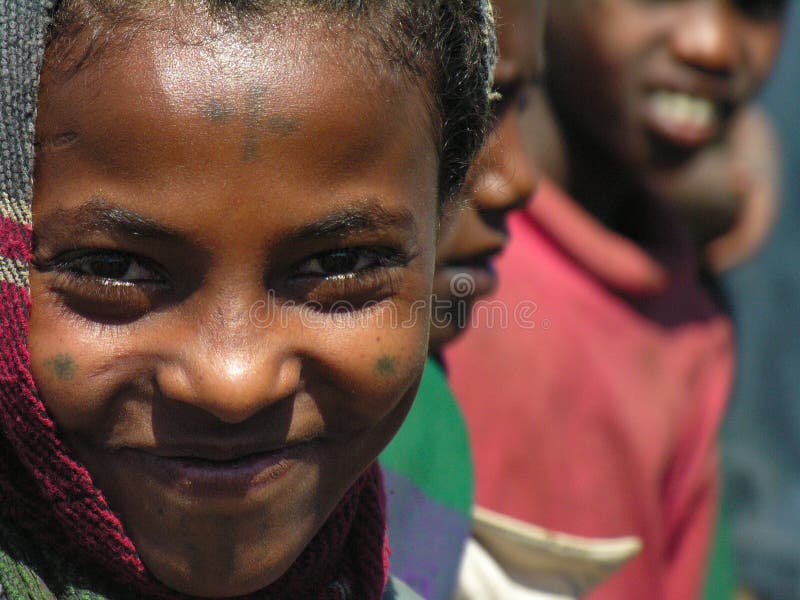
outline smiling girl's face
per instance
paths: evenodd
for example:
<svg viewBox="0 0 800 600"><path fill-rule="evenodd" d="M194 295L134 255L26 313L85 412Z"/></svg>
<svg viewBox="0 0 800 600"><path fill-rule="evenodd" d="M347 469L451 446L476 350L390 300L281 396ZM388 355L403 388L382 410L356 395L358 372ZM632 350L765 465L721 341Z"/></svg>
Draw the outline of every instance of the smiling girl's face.
<svg viewBox="0 0 800 600"><path fill-rule="evenodd" d="M229 596L253 592L273 582L293 563L345 493L395 433L414 398L425 354L436 228L438 161L424 92L390 74L377 75L353 52L344 56L323 30L292 28L256 40L227 33L201 44L180 44L168 33L141 33L120 48L108 47L75 74L44 68L37 126L30 351L36 383L65 440L116 509L148 568L168 587L198 596Z"/></svg>

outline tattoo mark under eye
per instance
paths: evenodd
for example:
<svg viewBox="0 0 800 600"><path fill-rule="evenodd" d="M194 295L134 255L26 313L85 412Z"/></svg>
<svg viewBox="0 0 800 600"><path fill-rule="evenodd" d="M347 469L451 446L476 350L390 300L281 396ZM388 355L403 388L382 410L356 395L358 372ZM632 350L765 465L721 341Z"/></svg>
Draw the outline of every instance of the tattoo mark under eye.
<svg viewBox="0 0 800 600"><path fill-rule="evenodd" d="M259 158L263 139L267 134L287 135L297 132L301 126L297 120L280 114L265 115L264 97L267 90L261 86L255 86L249 91L245 118L247 129L242 148L242 161L251 163Z"/></svg>
<svg viewBox="0 0 800 600"><path fill-rule="evenodd" d="M215 123L226 123L232 120L235 113L234 109L224 105L219 99L212 99L200 107L200 112L205 119Z"/></svg>
<svg viewBox="0 0 800 600"><path fill-rule="evenodd" d="M382 356L376 363L375 368L378 373L383 376L393 376L396 372L397 361L396 357L386 356Z"/></svg>
<svg viewBox="0 0 800 600"><path fill-rule="evenodd" d="M57 378L62 381L68 381L72 380L75 374L77 367L72 357L68 354L59 354L45 361L45 366L50 369Z"/></svg>

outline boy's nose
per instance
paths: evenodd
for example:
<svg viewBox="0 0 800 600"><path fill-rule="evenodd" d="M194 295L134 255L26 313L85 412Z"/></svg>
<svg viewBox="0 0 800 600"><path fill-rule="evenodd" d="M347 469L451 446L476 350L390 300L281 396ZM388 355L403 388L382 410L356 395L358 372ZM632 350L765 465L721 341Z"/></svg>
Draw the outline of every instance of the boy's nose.
<svg viewBox="0 0 800 600"><path fill-rule="evenodd" d="M736 15L727 0L704 0L691 3L687 6L675 28L671 38L672 54L681 61L695 68L715 74L728 74L736 68L741 58L742 45L736 30Z"/></svg>
<svg viewBox="0 0 800 600"><path fill-rule="evenodd" d="M474 204L479 210L490 211L504 211L522 207L534 192L538 181L538 175L525 148L516 116L512 114L505 117L490 136L478 159L477 168L478 174L473 199Z"/></svg>
<svg viewBox="0 0 800 600"><path fill-rule="evenodd" d="M205 331L199 326L192 337L181 339L181 348L175 352L171 359L162 364L157 374L157 383L162 394L169 399L191 405L211 414L224 423L235 424L245 421L270 405L292 396L300 387L301 366L299 357L287 347L279 333L250 325L233 328L215 327Z"/></svg>

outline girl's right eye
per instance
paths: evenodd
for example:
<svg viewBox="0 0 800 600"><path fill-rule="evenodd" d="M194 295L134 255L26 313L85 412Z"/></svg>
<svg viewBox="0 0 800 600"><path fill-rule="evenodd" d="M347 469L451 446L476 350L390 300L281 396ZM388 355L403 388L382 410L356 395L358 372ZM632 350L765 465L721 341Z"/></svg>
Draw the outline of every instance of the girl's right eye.
<svg viewBox="0 0 800 600"><path fill-rule="evenodd" d="M123 284L146 283L154 283L163 281L163 277L155 273L153 268L145 265L142 260L125 253L105 252L88 254L63 261L57 268L62 271L66 271L82 277L89 277L104 280L109 283Z"/></svg>
<svg viewBox="0 0 800 600"><path fill-rule="evenodd" d="M62 254L44 263L34 260L32 264L37 270L48 277L48 287L59 296L66 307L90 320L117 323L131 322L140 318L155 308L169 292L169 281L160 268L148 259L130 253L110 250L89 250Z"/></svg>

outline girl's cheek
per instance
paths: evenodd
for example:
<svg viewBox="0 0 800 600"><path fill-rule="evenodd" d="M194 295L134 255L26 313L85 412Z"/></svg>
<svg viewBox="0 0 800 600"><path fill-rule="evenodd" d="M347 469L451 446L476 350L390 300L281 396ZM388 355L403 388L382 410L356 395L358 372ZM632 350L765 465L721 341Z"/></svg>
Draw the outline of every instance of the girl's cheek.
<svg viewBox="0 0 800 600"><path fill-rule="evenodd" d="M111 356L100 348L96 348L92 341L68 326L69 320L60 315L48 315L46 311L33 310L30 324L29 347L33 377L41 398L49 413L60 427L67 431L90 427L101 410L104 396L88 376L90 372L97 371L96 362L108 362Z"/></svg>
<svg viewBox="0 0 800 600"><path fill-rule="evenodd" d="M92 405L91 392L81 385L82 375L79 361L74 352L67 348L52 345L50 351L37 351L31 347L31 366L35 382L40 396L48 411L62 429L71 430L80 428L92 411L87 409Z"/></svg>
<svg viewBox="0 0 800 600"><path fill-rule="evenodd" d="M417 385L427 352L428 308L427 302L416 318L412 319L406 314L399 320L388 320L385 315L374 315L370 321L362 320L357 326L329 327L314 345L330 358L329 369L336 379L346 405L333 412L349 419L368 421L382 418L393 410L411 387Z"/></svg>

